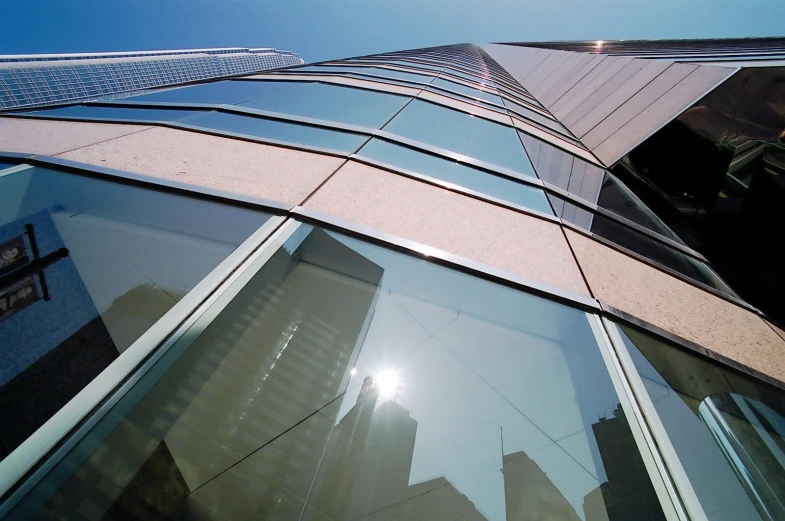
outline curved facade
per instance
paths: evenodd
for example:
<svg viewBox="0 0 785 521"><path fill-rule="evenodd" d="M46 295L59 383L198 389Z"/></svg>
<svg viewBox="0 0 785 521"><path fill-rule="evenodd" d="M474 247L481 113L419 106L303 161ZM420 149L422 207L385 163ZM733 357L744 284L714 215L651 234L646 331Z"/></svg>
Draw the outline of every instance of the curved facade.
<svg viewBox="0 0 785 521"><path fill-rule="evenodd" d="M0 193L2 408L1 513L10 519L49 518L81 519L576 520L773 520L785 518L785 334L776 325L778 315L746 287L750 278L666 212L645 187L665 186L666 201L697 201L660 181L666 169L654 143L674 142L668 126L696 114L741 74L758 79L760 70L722 58L719 65L673 56L636 56L546 44L464 44L354 58L86 103L14 113L0 119ZM678 178L685 184L741 171L711 158L728 153L717 147ZM768 78L779 74L774 42L765 41ZM759 156L771 163L779 154L775 138ZM769 90L771 111L782 116L779 91ZM705 195L702 216L722 210ZM693 217L694 228L712 224Z"/></svg>

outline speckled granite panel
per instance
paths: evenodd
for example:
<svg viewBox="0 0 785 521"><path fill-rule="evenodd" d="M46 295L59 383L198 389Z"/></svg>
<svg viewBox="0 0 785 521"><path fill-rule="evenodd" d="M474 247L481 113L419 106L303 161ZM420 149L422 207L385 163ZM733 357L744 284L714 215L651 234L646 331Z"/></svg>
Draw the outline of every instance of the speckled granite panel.
<svg viewBox="0 0 785 521"><path fill-rule="evenodd" d="M595 297L619 309L779 380L785 382L785 342L757 315L601 244L571 230L565 231Z"/></svg>
<svg viewBox="0 0 785 521"><path fill-rule="evenodd" d="M44 155L53 155L149 129L147 126L79 122L15 118L0 118L0 151Z"/></svg>
<svg viewBox="0 0 785 521"><path fill-rule="evenodd" d="M557 225L362 164L350 162L339 170L307 203L306 207L390 234L418 242L533 279L586 295L588 292L562 233Z"/></svg>
<svg viewBox="0 0 785 521"><path fill-rule="evenodd" d="M297 204L302 201L342 163L341 158L186 131L164 128L154 129L70 152L59 156L63 158L246 195Z"/></svg>

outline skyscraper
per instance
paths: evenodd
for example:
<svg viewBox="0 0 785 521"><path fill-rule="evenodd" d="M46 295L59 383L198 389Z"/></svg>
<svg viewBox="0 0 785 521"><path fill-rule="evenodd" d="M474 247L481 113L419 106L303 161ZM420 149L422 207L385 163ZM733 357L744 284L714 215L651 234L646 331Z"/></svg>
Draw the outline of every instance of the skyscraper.
<svg viewBox="0 0 785 521"><path fill-rule="evenodd" d="M776 242L766 227L778 211L784 46L778 38L735 41L616 42L456 45L364 56L142 93L124 98L14 112L0 117L0 398L4 457L0 464L0 515L8 517L303 520L528 519L543 511L567 519L615 520L633 512L638 519L775 519L782 492L762 479L744 479L738 467L777 475L785 423L785 342L776 295L776 262L762 254Z"/></svg>
<svg viewBox="0 0 785 521"><path fill-rule="evenodd" d="M303 60L295 53L269 48L224 48L220 49L200 49L103 53L0 55L0 110L25 107L42 106L104 98L111 98L152 88L258 72L264 70L303 64Z"/></svg>

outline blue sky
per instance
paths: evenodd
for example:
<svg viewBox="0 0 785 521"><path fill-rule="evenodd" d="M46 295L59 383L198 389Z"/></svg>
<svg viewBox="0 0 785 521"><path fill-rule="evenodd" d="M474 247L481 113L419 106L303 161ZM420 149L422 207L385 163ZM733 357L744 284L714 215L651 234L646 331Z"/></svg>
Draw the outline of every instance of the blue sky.
<svg viewBox="0 0 785 521"><path fill-rule="evenodd" d="M229 46L270 46L297 51L307 62L448 43L469 42L574 39L635 39L765 36L785 35L785 0L593 0L167 0L5 0L0 3L0 53L81 52Z"/></svg>

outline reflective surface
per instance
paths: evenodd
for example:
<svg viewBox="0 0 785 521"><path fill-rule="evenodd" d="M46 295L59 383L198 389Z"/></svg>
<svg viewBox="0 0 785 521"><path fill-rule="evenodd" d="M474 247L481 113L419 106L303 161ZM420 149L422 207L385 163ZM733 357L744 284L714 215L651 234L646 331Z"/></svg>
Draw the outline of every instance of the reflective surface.
<svg viewBox="0 0 785 521"><path fill-rule="evenodd" d="M368 75L383 78L399 80L416 83L428 84L436 77L423 74L419 74L378 67L359 67L337 66L309 66L304 68L293 69L292 72L325 72L332 73L343 72L353 74L357 74Z"/></svg>
<svg viewBox="0 0 785 521"><path fill-rule="evenodd" d="M359 156L375 160L396 167L448 182L518 205L549 214L553 214L551 207L544 193L541 189L499 176L450 160L442 158L404 146L374 138L358 152Z"/></svg>
<svg viewBox="0 0 785 521"><path fill-rule="evenodd" d="M431 84L431 85L469 96L473 98L478 98L499 105L503 105L501 98L497 95L477 89L472 88L459 83L445 80L441 78L436 78Z"/></svg>
<svg viewBox="0 0 785 521"><path fill-rule="evenodd" d="M389 123L385 126L384 130L468 156L533 176L534 172L514 129L497 124L477 117L419 100L414 100Z"/></svg>
<svg viewBox="0 0 785 521"><path fill-rule="evenodd" d="M688 245L704 255L717 271L740 296L778 322L785 323L785 302L780 296L785 293L784 256L778 241L773 239L785 217L785 99L785 67L748 67L740 70L638 146L615 166L614 172L663 220L680 235Z"/></svg>
<svg viewBox="0 0 785 521"><path fill-rule="evenodd" d="M664 519L585 314L570 308L348 238L302 226L210 324L196 324L119 403L11 513L10 517L77 518L88 504L92 516L196 519L359 520L509 520L532 519L585 520Z"/></svg>
<svg viewBox="0 0 785 521"><path fill-rule="evenodd" d="M39 168L30 169L0 177L0 375L0 429L2 456L6 456L104 369L268 218L266 214Z"/></svg>
<svg viewBox="0 0 785 521"><path fill-rule="evenodd" d="M597 166L580 159L545 142L523 132L519 132L522 141L538 175L542 180L567 191L589 202L597 205L661 235L679 242L683 241L622 183L616 177Z"/></svg>
<svg viewBox="0 0 785 521"><path fill-rule="evenodd" d="M223 112L211 111L183 122L191 125L217 131L224 131L253 137L262 138L332 150L338 152L353 153L364 143L367 137L359 134L328 129L319 127L251 116L245 116Z"/></svg>
<svg viewBox="0 0 785 521"><path fill-rule="evenodd" d="M785 518L785 393L756 382L750 378L690 352L674 347L629 327L621 327L622 337L698 497L710 521L755 520L778 521Z"/></svg>
<svg viewBox="0 0 785 521"><path fill-rule="evenodd" d="M697 282L704 284L730 296L736 296L732 289L705 263L675 248L636 230L598 213L591 212L568 201L549 194L549 197L553 203L557 216L615 244L640 255L660 265L671 269Z"/></svg>
<svg viewBox="0 0 785 521"><path fill-rule="evenodd" d="M203 114L201 110L160 109L112 106L78 105L27 112L27 114L49 117L57 117L77 119L100 119L126 121L161 122L175 122Z"/></svg>
<svg viewBox="0 0 785 521"><path fill-rule="evenodd" d="M292 82L258 81L237 81L225 80L165 90L122 98L120 101L127 101L143 103L150 102L203 103L218 105L239 103L263 96L273 92L295 88L300 83Z"/></svg>
<svg viewBox="0 0 785 521"><path fill-rule="evenodd" d="M379 128L401 109L410 98L403 96L362 89L322 83L299 83L295 88L284 90L240 104L241 106L266 110L374 128Z"/></svg>

